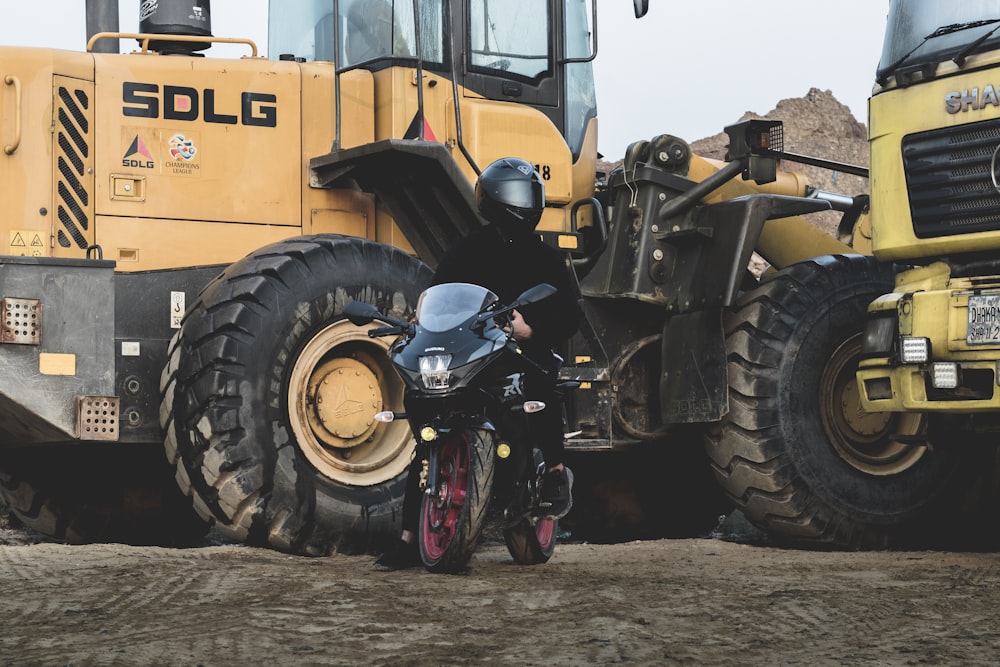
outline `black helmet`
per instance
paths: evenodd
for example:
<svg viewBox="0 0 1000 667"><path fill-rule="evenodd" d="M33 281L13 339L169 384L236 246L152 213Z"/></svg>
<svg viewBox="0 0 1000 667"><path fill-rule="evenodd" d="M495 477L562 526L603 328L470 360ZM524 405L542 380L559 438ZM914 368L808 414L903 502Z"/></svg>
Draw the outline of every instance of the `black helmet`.
<svg viewBox="0 0 1000 667"><path fill-rule="evenodd" d="M475 189L477 209L488 222L495 224L506 239L530 234L540 220L545 204L544 186L538 173L530 163L518 158L502 158L489 165L479 177Z"/></svg>

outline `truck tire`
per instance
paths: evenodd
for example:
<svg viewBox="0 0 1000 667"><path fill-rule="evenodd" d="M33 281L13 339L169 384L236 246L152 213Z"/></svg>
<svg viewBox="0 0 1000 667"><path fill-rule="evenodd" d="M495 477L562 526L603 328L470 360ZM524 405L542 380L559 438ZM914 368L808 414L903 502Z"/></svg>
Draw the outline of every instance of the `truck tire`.
<svg viewBox="0 0 1000 667"><path fill-rule="evenodd" d="M718 482L748 519L778 541L859 549L905 546L932 546L931 539L944 537L947 525L956 526L961 484L969 482L975 456L983 451L960 441L944 442L924 415L861 412L855 377L867 305L877 296L893 291L893 270L865 256L830 256L792 265L743 296L726 320L730 412L706 437L706 448Z"/></svg>
<svg viewBox="0 0 1000 667"><path fill-rule="evenodd" d="M73 544L104 542L175 547L196 545L202 542L208 527L196 514L173 482L171 471L157 446L132 444L122 446L100 443L6 450L0 458L0 499L21 525L57 541Z"/></svg>
<svg viewBox="0 0 1000 667"><path fill-rule="evenodd" d="M377 548L399 530L406 469L413 453L412 437L405 419L385 424L373 420L376 411L402 409L403 386L385 354L392 339L367 337L368 327L355 327L340 315L350 300L370 302L386 314L405 320L413 315L418 295L431 278L430 268L400 250L358 238L320 235L290 239L270 245L231 265L203 289L172 342L162 381L161 419L168 459L175 464L178 484L191 497L196 510L228 538L296 554L324 555L334 551L362 551Z"/></svg>

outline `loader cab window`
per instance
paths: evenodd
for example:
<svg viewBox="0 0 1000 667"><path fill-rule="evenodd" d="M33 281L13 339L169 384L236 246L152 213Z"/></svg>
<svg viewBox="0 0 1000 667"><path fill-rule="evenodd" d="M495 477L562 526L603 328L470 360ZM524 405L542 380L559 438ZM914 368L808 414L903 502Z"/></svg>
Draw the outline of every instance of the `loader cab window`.
<svg viewBox="0 0 1000 667"><path fill-rule="evenodd" d="M416 59L417 51L416 27L419 20L421 50L424 68L441 70L445 68L446 50L444 44L444 33L443 0L422 0L419 4L419 13L415 18L412 0L342 0L339 4L341 15L342 54L341 63L347 67L368 64L375 66L387 66L402 61L412 62Z"/></svg>
<svg viewBox="0 0 1000 667"><path fill-rule="evenodd" d="M416 21L414 17L412 0L339 0L341 52L339 65L347 67L365 64L374 67L386 67L401 61L414 61L416 54ZM295 5L270 2L269 31L269 56L273 59L290 56L308 61L334 61L334 34L333 3L329 0L296 0ZM443 0L422 0L419 4L419 18L424 65L429 69L444 69L446 53L444 39Z"/></svg>
<svg viewBox="0 0 1000 667"><path fill-rule="evenodd" d="M575 161L579 157L588 121L597 115L595 86L592 62L574 62L565 64L565 124L564 135ZM588 58L593 48L590 21L592 0L566 0L565 42L566 56L570 58Z"/></svg>
<svg viewBox="0 0 1000 667"><path fill-rule="evenodd" d="M899 72L925 68L925 76L933 76L934 66L960 56L968 57L974 53L1000 48L1000 10L995 0L964 0L960 2L941 2L937 0L894 0L889 6L883 50L877 73L878 80L882 81Z"/></svg>
<svg viewBox="0 0 1000 667"><path fill-rule="evenodd" d="M276 2L269 3L268 42L268 54L270 59L289 58L299 58L309 61L320 60L333 61L333 31L332 2L328 0L297 0L294 10L290 10L288 6L281 6Z"/></svg>
<svg viewBox="0 0 1000 667"><path fill-rule="evenodd" d="M470 3L469 16L469 64L472 71L496 75L526 82L536 82L546 75L551 75L553 65L551 52L549 3L541 0L474 0Z"/></svg>

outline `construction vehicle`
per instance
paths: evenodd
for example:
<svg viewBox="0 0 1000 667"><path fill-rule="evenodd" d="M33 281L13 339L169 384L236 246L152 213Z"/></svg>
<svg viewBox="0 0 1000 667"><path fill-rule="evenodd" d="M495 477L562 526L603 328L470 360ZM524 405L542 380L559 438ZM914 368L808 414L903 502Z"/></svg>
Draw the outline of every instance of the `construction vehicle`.
<svg viewBox="0 0 1000 667"><path fill-rule="evenodd" d="M878 260L897 267L894 284L869 305L857 382L863 407L920 423L935 439L902 443L885 475L900 479L909 476L928 459L944 461L925 472L942 476L958 461L994 471L1000 376L1000 221L997 155L1000 149L1000 101L994 76L1000 66L1000 12L982 3L937 4L920 0L892 0L889 5L885 42L870 103L872 249ZM979 485L988 498L996 494L994 478Z"/></svg>
<svg viewBox="0 0 1000 667"><path fill-rule="evenodd" d="M409 318L437 260L452 240L480 225L471 190L480 166L510 154L530 160L545 180L548 207L538 228L544 239L564 250L578 278L587 321L565 354L564 379L580 383L565 406L578 485L577 527L586 530L590 501L621 489L607 478L616 467L645 511L645 534L665 534L672 515L698 513L692 474L671 477L662 455L700 444L704 431L716 475L749 517L777 537L850 544L852 538L818 529L810 501L825 492L821 470L796 480L794 515L772 522L787 467L770 467L766 457L810 441L812 453L892 440L891 415L856 424L853 355L833 354L832 379L810 369L827 366L835 336L784 371L785 350L758 348L761 339L780 337L780 321L800 313L799 283L816 285L814 301L847 289L867 302L888 289L887 273L799 216L833 206L845 213L844 229L864 225L864 199L815 192L801 176L776 169L784 153L780 123L751 121L732 126L726 164L702 159L671 134L634 143L605 188L595 189L597 120L591 63L598 47L594 0L333 1L270 9L271 61L259 56L251 40L212 37L208 0L180 2L143 3L139 34L122 34L113 24L91 36L87 52L0 48L0 180L6 253L0 259L0 307L5 315L0 343L0 493L21 522L60 539L171 542L188 540L210 522L227 537L303 555L370 547L396 533L412 439L405 422L375 423L375 412L400 409L402 392L385 355L388 344L341 317L345 303L365 300L396 319ZM246 57L220 60L201 53L219 41L245 45ZM754 250L781 272L760 283L746 268ZM801 418L794 400L808 394L823 407ZM768 385L751 365L771 364L777 384ZM744 397L779 389L779 405ZM135 39L138 51L120 56L116 41ZM634 0L636 17L646 12L646 0ZM781 432L754 436L750 425ZM833 504L854 502L847 491ZM894 529L891 515L879 535Z"/></svg>

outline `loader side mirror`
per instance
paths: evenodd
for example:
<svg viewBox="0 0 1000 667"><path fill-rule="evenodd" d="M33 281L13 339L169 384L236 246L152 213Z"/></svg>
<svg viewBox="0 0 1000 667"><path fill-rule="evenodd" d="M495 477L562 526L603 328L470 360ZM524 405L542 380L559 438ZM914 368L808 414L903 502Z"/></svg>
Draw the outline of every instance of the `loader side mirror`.
<svg viewBox="0 0 1000 667"><path fill-rule="evenodd" d="M636 18L641 18L647 13L648 9L648 0L634 0L634 6L635 14Z"/></svg>
<svg viewBox="0 0 1000 667"><path fill-rule="evenodd" d="M343 314L350 322L356 326L366 326L376 319L383 319L377 308L373 305L358 301L351 301L344 307Z"/></svg>

